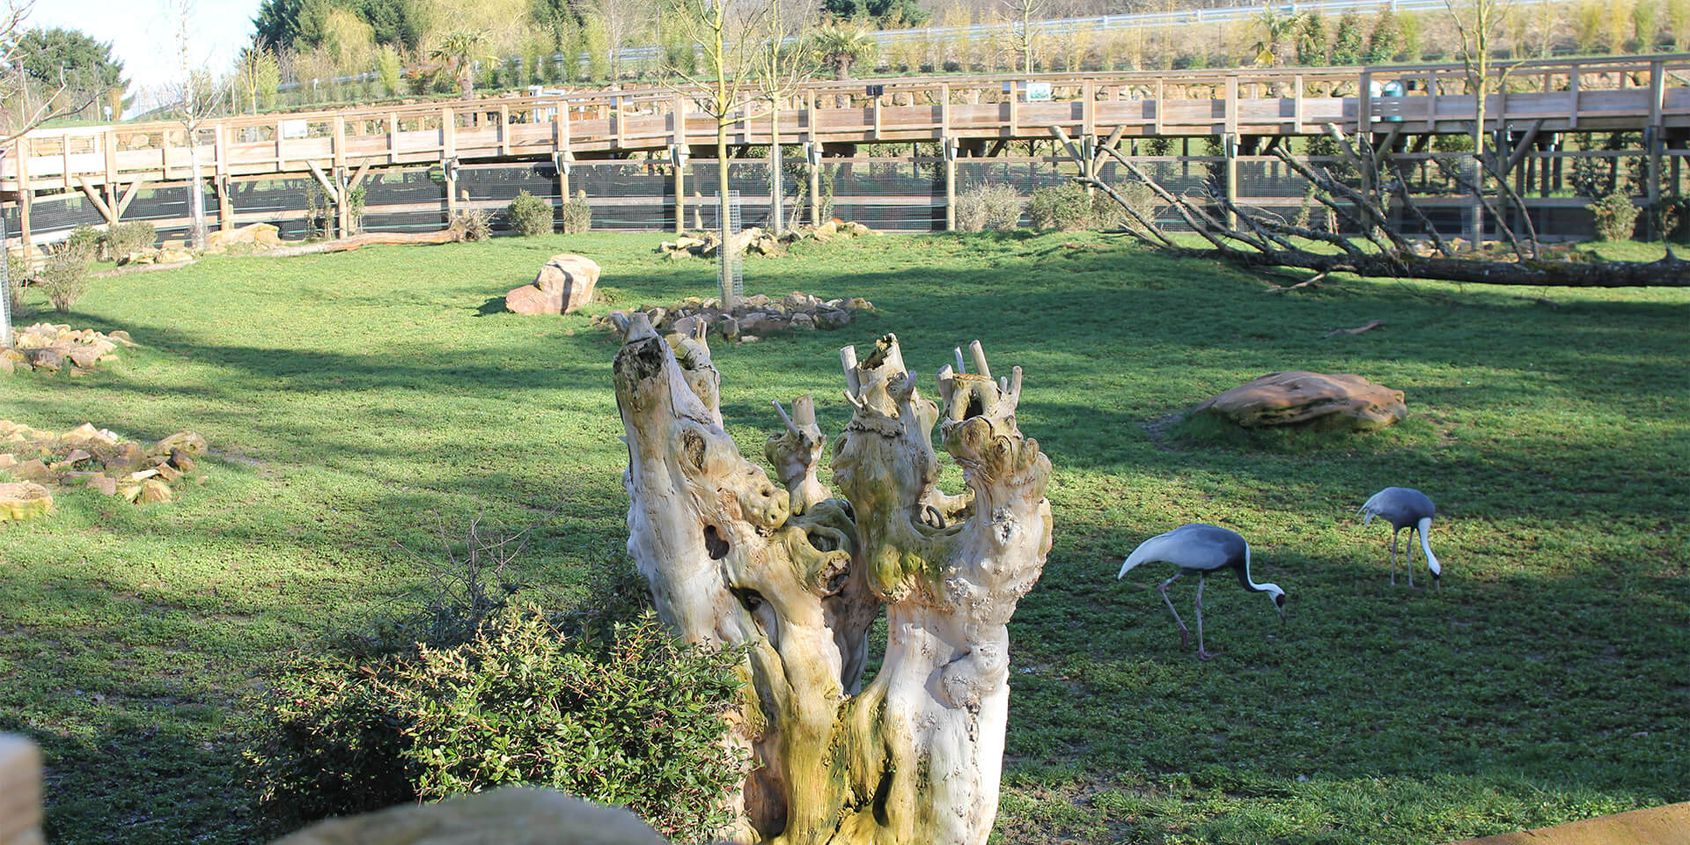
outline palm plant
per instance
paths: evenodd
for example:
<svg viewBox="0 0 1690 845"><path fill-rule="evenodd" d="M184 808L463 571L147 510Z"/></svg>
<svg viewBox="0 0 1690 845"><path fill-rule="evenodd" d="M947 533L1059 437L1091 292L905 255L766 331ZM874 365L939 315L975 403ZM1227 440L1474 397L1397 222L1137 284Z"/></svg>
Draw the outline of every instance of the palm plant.
<svg viewBox="0 0 1690 845"><path fill-rule="evenodd" d="M1283 64L1283 46L1298 32L1300 20L1299 16L1293 12L1280 11L1269 3L1264 5L1262 13L1258 16L1256 22L1265 37L1256 44L1257 54L1254 62L1260 66L1277 66Z"/></svg>
<svg viewBox="0 0 1690 845"><path fill-rule="evenodd" d="M837 80L849 79L852 66L857 63L870 60L875 53L876 43L864 28L835 21L821 28L814 36L814 49L824 65L832 68Z"/></svg>
<svg viewBox="0 0 1690 845"><path fill-rule="evenodd" d="M431 58L444 62L454 70L464 99L473 99L473 65L475 60L482 58L488 36L486 30L455 30L443 36L430 54Z"/></svg>

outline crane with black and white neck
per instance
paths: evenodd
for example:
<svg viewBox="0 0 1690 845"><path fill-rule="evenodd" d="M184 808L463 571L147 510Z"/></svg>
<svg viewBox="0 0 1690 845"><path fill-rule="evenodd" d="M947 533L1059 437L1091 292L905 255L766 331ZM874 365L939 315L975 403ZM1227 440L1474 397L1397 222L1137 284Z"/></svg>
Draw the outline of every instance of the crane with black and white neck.
<svg viewBox="0 0 1690 845"><path fill-rule="evenodd" d="M1189 632L1168 595L1168 587L1180 577L1192 573L1199 577L1195 606L1199 645L1197 655L1202 660L1210 660L1214 655L1206 650L1203 635L1202 598L1207 575L1228 570L1234 572L1246 590L1268 594L1283 622L1286 592L1274 583L1255 583L1250 574L1251 547L1239 533L1209 524L1189 523L1144 541L1126 558L1118 575L1118 580L1139 565L1158 562L1171 563L1180 569L1156 588L1175 619L1182 638L1182 648L1189 645Z"/></svg>
<svg viewBox="0 0 1690 845"><path fill-rule="evenodd" d="M1390 539L1390 575L1392 587L1396 585L1396 550L1398 534L1405 529L1411 532L1404 554L1404 567L1410 587L1414 587L1412 561L1414 533L1418 533L1427 565L1437 588L1441 589L1441 565L1429 545L1427 535L1436 512L1434 503L1427 495L1416 489L1395 486L1382 489L1367 500L1358 511L1357 515L1364 515L1363 524L1369 524L1375 515L1390 523L1393 529Z"/></svg>

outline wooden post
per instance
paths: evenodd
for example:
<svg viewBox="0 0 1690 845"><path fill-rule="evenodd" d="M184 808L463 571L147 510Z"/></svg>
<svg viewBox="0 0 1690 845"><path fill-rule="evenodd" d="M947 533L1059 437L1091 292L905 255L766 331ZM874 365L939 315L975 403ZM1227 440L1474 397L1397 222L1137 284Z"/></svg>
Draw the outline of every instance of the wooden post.
<svg viewBox="0 0 1690 845"><path fill-rule="evenodd" d="M336 114L333 121L333 135L332 139L333 165L337 170L345 167L345 124L344 115ZM194 139L190 138L189 143L194 145Z"/></svg>
<svg viewBox="0 0 1690 845"><path fill-rule="evenodd" d="M1568 123L1570 129L1577 129L1578 121L1580 110L1580 91L1581 85L1579 65L1574 65L1571 70L1569 82L1570 104Z"/></svg>
<svg viewBox="0 0 1690 845"><path fill-rule="evenodd" d="M951 121L950 108L950 88L948 83L940 85L940 136L942 140L950 137L950 125Z"/></svg>
<svg viewBox="0 0 1690 845"><path fill-rule="evenodd" d="M672 109L672 131L671 154L674 170L673 176L674 202L674 230L677 235L685 230L685 156L687 151L686 126L687 115L686 98L676 95Z"/></svg>
<svg viewBox="0 0 1690 845"><path fill-rule="evenodd" d="M1012 80L1009 84L1010 88L1009 93L1009 116L1008 120L1009 128L1008 136L1011 140L1019 135L1018 105L1020 81Z"/></svg>
<svg viewBox="0 0 1690 845"><path fill-rule="evenodd" d="M944 160L945 190L946 194L945 221L945 231L950 232L956 230L956 160L958 148L956 139L947 134L942 141L942 152Z"/></svg>
<svg viewBox="0 0 1690 845"><path fill-rule="evenodd" d="M1371 132L1372 117L1371 112L1373 104L1371 88L1372 84L1372 72L1364 69L1359 78L1358 104L1357 117L1357 127L1358 134L1366 135Z"/></svg>
<svg viewBox="0 0 1690 845"><path fill-rule="evenodd" d="M1155 136L1160 137L1164 135L1164 82L1163 78L1157 78L1156 83L1153 132Z"/></svg>
<svg viewBox="0 0 1690 845"><path fill-rule="evenodd" d="M217 195L219 220L218 227L220 231L231 231L234 227L232 204L228 189L229 167L229 156L226 135L226 127L220 123L214 127L214 187Z"/></svg>
<svg viewBox="0 0 1690 845"><path fill-rule="evenodd" d="M1226 80L1224 111L1224 135L1236 137L1238 129L1239 81L1237 75L1229 75Z"/></svg>
<svg viewBox="0 0 1690 845"><path fill-rule="evenodd" d="M875 140L881 139L882 120L881 111L881 104L882 96L876 95L873 100L872 115L872 133L871 137Z"/></svg>
<svg viewBox="0 0 1690 845"><path fill-rule="evenodd" d="M1654 240L1662 238L1663 234L1659 231L1657 223L1661 206L1661 194L1660 187L1662 171L1662 132L1658 124L1645 127L1643 134L1643 141L1647 155L1646 178L1646 207L1644 217L1644 226L1645 240ZM1659 65L1657 61L1655 70L1659 74Z"/></svg>
<svg viewBox="0 0 1690 845"><path fill-rule="evenodd" d="M33 188L28 172L28 163L32 154L33 140L26 135L17 139L16 150L18 161L16 171L18 194L20 233L20 248L26 274L33 270L31 255L32 244L31 233L31 207L33 195Z"/></svg>
<svg viewBox="0 0 1690 845"><path fill-rule="evenodd" d="M283 172L286 170L283 140L283 121L279 119L275 122L274 133L276 168L278 172Z"/></svg>
<svg viewBox="0 0 1690 845"><path fill-rule="evenodd" d="M508 104L501 104L499 108L498 149L502 155L508 155L510 151L509 128L509 109Z"/></svg>
<svg viewBox="0 0 1690 845"><path fill-rule="evenodd" d="M1293 88L1293 116L1292 131L1294 135L1303 133L1304 113L1304 76L1300 73L1294 77Z"/></svg>
<svg viewBox="0 0 1690 845"><path fill-rule="evenodd" d="M388 125L389 163L397 163L399 159L399 119L396 113L388 113Z"/></svg>
<svg viewBox="0 0 1690 845"><path fill-rule="evenodd" d="M820 151L820 141L812 141L811 149L808 156L809 178L810 213L811 222L813 226L820 226L822 222L820 191L821 180Z"/></svg>
<svg viewBox="0 0 1690 845"><path fill-rule="evenodd" d="M454 109L444 108L441 113L442 151L442 161L448 161L456 158L455 120Z"/></svg>
<svg viewBox="0 0 1690 845"><path fill-rule="evenodd" d="M1229 133L1222 137L1223 154L1225 155L1223 174L1225 197L1230 204L1235 204L1238 198L1237 185L1238 168L1237 157L1238 140L1236 135ZM1227 228L1237 228L1236 214L1229 208L1226 215Z"/></svg>
<svg viewBox="0 0 1690 845"><path fill-rule="evenodd" d="M1096 137L1095 90L1095 83L1089 79L1084 82L1082 89L1082 132L1088 137Z"/></svg>
<svg viewBox="0 0 1690 845"><path fill-rule="evenodd" d="M116 160L116 132L108 131L103 134L101 142L103 146L105 174L105 185L108 189L108 194L111 185L115 184L117 171Z"/></svg>
<svg viewBox="0 0 1690 845"><path fill-rule="evenodd" d="M446 192L446 207L448 222L456 214L458 201L457 192L457 159L445 159L443 163L444 180Z"/></svg>

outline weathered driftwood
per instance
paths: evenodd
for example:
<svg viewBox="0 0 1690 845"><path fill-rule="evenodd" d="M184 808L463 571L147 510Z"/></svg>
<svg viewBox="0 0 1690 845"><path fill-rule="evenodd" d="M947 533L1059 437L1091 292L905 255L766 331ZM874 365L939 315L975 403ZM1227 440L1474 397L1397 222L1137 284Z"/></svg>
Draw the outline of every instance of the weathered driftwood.
<svg viewBox="0 0 1690 845"><path fill-rule="evenodd" d="M841 350L853 418L834 444L832 496L815 474L824 441L807 396L764 449L781 482L744 458L721 424L718 377L702 335L659 337L643 314L634 313L613 369L629 455L629 552L649 584L660 616L687 641L744 647L749 686L737 728L756 764L738 799L742 823L738 839L785 843L985 843L995 819L1007 714L1009 618L1042 569L1052 536L1045 490L1051 464L1015 424L1022 373L994 381L976 343L976 373L940 371L942 408L919 393L894 336L886 335L860 363L853 348ZM945 449L963 468L967 491L954 497L938 490L939 462L930 436L937 423ZM884 609L888 640L880 671L864 685L869 627Z"/></svg>
<svg viewBox="0 0 1690 845"><path fill-rule="evenodd" d="M414 233L383 232L365 233L345 238L286 247L267 251L265 255L286 257L302 255L354 251L366 246L381 245L435 245L455 242L461 239L461 235L453 229L445 229L434 232Z"/></svg>

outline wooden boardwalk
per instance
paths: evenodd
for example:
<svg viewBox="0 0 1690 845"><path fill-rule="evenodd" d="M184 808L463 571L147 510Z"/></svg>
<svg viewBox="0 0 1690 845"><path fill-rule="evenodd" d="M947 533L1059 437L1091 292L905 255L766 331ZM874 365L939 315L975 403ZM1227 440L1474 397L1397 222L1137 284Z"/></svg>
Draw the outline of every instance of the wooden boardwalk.
<svg viewBox="0 0 1690 845"><path fill-rule="evenodd" d="M732 127L731 143L738 147L783 143L813 145L819 155L851 156L862 143L941 141L964 157L995 154L1010 140L1049 139L1058 128L1072 138L1215 137L1242 139L1319 134L1328 123L1350 131L1411 137L1471 133L1476 104L1459 65L1329 69L1263 69L917 78L816 82L801 88L774 113L759 114ZM644 89L537 97L497 97L226 118L208 122L196 135L201 173L217 190L219 220L230 226L237 212L230 203L231 182L284 176L314 178L331 197L346 197L370 172L395 167L441 166L448 212L459 197L453 181L460 164L551 160L558 167L561 195L568 195L570 162L630 157L673 161L678 151L712 159L716 124L689 96L666 90ZM1690 53L1641 57L1523 62L1510 67L1508 93L1491 94L1486 102L1487 128L1525 135L1574 131L1643 131L1647 156L1690 137ZM119 221L138 190L185 183L194 176L187 134L179 123L157 122L33 131L15 142L0 161L0 194L19 205L26 240L31 201L53 195L86 197L106 222Z"/></svg>

